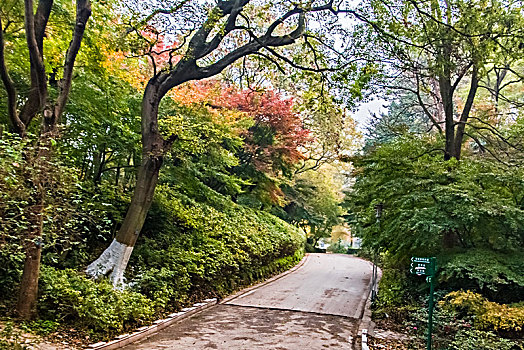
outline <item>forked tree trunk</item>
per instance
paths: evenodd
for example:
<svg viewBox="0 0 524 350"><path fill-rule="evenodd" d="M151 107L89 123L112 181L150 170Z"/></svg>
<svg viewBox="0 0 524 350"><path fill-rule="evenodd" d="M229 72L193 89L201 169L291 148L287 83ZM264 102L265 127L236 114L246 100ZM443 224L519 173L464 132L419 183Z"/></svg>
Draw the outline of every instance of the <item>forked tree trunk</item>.
<svg viewBox="0 0 524 350"><path fill-rule="evenodd" d="M53 103L49 97L47 77L44 62L43 45L47 24L53 5L54 0L39 0L35 15L33 0L24 0L24 24L27 47L29 52L31 88L19 112L17 108L19 97L6 65L4 52L5 44L3 34L3 27L0 18L0 77L7 92L8 104L8 114L12 129L22 137L26 137L26 131L37 114L42 113L42 124L38 141L38 148L35 159L30 156L31 150L25 150L26 159L33 160L33 173L28 175L35 192L31 204L26 211L30 226L24 234L23 244L26 255L17 305L16 312L22 319L29 319L35 316L38 291L38 282L43 235L43 219L46 192L49 188L49 181L46 177L52 165L49 162L52 155L52 141L57 139L59 135L57 128L69 96L75 61L81 45L87 22L91 14L91 5L89 0L76 0L76 19L72 37L66 55L63 68L63 76L60 81L58 95Z"/></svg>

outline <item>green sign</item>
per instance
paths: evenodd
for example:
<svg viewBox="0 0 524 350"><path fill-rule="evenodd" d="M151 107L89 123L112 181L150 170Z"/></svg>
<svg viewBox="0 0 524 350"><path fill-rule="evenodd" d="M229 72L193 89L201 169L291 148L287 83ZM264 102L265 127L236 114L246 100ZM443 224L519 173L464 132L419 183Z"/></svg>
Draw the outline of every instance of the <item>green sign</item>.
<svg viewBox="0 0 524 350"><path fill-rule="evenodd" d="M424 257L411 257L410 273L420 276L429 276L425 279L430 285L429 305L427 337L427 350L431 350L432 344L431 334L432 332L432 321L433 307L434 285L434 276L437 270L436 257L430 257L428 258Z"/></svg>
<svg viewBox="0 0 524 350"><path fill-rule="evenodd" d="M420 276L433 276L436 271L436 258L432 257L431 258L415 257L411 257L410 273Z"/></svg>

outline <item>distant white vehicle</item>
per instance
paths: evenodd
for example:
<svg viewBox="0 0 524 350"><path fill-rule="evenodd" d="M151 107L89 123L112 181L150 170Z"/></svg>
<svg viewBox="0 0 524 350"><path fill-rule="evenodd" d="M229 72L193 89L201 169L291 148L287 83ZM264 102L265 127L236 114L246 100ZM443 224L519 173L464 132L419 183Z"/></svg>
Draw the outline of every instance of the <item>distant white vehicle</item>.
<svg viewBox="0 0 524 350"><path fill-rule="evenodd" d="M361 247L361 238L357 237L354 237L351 243L351 248L358 249L362 248Z"/></svg>
<svg viewBox="0 0 524 350"><path fill-rule="evenodd" d="M325 243L322 237L317 243L315 247L316 248L320 250L325 252L330 245L331 244Z"/></svg>

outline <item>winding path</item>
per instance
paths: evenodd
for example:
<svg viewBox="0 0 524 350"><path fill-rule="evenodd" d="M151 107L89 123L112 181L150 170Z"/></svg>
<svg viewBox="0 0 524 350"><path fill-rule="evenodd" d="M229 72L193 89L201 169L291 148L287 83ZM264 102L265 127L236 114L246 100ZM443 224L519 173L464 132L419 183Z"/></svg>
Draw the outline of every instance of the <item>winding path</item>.
<svg viewBox="0 0 524 350"><path fill-rule="evenodd" d="M123 348L125 349L319 349L352 349L369 290L371 271L371 265L364 260L347 255L331 254L309 254L304 264L295 271L258 287L172 326L165 329L149 338Z"/></svg>

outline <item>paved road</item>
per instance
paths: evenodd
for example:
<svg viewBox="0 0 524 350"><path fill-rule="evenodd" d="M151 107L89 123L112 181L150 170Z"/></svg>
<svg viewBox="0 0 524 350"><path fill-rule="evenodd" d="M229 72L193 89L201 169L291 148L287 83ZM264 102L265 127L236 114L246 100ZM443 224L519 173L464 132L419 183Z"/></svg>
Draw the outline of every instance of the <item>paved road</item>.
<svg viewBox="0 0 524 350"><path fill-rule="evenodd" d="M352 349L351 345L358 329L358 321L362 315L369 287L371 267L368 262L347 255L329 254L310 254L304 265L294 272L256 289L165 329L149 338L128 346L123 349L286 349L290 350L323 349Z"/></svg>

